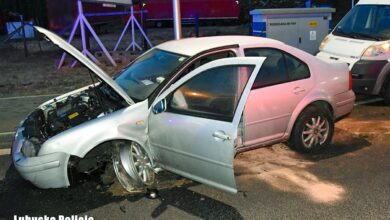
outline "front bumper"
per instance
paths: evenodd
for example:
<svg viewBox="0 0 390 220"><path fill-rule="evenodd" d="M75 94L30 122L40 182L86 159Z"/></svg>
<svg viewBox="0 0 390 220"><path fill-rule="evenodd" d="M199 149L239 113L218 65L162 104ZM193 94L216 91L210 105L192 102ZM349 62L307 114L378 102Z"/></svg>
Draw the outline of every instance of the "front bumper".
<svg viewBox="0 0 390 220"><path fill-rule="evenodd" d="M374 88L376 83L376 79L359 79L353 78L352 84L353 86L353 90L358 94L370 94L368 95L374 94Z"/></svg>
<svg viewBox="0 0 390 220"><path fill-rule="evenodd" d="M353 87L354 91L361 94L370 94L377 95L380 93L383 82L379 78L388 62L387 60L360 60L352 67Z"/></svg>
<svg viewBox="0 0 390 220"><path fill-rule="evenodd" d="M25 179L29 181L33 184L39 188L60 188L69 186L68 171L68 163L70 155L61 152L44 155L33 157L25 157L21 151L23 143L26 139L23 134L23 126L17 129L16 133L12 147L12 157L13 163L16 169L21 175Z"/></svg>

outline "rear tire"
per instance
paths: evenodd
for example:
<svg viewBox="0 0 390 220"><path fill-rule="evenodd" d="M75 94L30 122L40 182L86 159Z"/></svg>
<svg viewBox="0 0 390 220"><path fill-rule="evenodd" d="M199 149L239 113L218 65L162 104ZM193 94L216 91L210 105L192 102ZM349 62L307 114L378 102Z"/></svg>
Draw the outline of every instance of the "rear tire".
<svg viewBox="0 0 390 220"><path fill-rule="evenodd" d="M313 153L318 151L326 147L330 144L334 131L334 123L332 115L328 109L319 105L313 105L306 108L300 115L297 120L295 124L289 141L289 145L291 148L304 153Z"/></svg>

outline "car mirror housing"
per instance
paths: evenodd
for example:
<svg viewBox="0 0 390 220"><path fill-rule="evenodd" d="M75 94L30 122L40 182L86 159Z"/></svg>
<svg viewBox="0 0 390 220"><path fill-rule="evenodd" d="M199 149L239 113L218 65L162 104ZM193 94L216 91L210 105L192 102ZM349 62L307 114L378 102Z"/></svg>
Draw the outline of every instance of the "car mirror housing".
<svg viewBox="0 0 390 220"><path fill-rule="evenodd" d="M152 110L154 114L159 114L165 111L166 111L167 107L167 103L166 99L162 99L162 100L158 102L158 103L154 105Z"/></svg>

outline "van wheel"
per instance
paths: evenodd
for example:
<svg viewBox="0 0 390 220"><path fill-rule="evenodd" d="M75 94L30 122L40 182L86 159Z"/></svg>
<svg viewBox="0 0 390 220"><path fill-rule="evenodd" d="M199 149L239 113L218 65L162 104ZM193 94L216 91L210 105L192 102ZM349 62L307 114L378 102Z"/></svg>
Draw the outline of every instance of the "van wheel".
<svg viewBox="0 0 390 220"><path fill-rule="evenodd" d="M313 105L306 108L300 115L297 120L292 132L289 143L290 146L298 151L306 153L311 153L316 152L321 149L328 146L330 143L333 135L334 129L334 122L331 114L329 110L322 107L317 106Z"/></svg>

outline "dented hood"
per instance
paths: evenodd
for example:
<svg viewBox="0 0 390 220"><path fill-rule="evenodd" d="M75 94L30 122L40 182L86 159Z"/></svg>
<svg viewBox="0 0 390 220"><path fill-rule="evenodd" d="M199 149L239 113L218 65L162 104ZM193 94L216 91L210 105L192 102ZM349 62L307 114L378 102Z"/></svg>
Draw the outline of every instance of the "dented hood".
<svg viewBox="0 0 390 220"><path fill-rule="evenodd" d="M60 37L54 33L46 29L36 26L35 25L36 30L41 33L43 34L51 41L76 59L91 71L95 74L103 81L106 83L122 97L123 97L128 104L134 104L134 102L120 86L107 74L98 66L92 61L83 54L77 49Z"/></svg>

